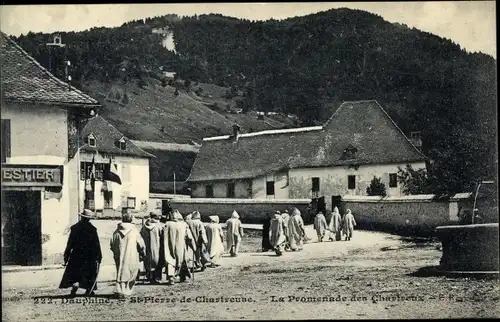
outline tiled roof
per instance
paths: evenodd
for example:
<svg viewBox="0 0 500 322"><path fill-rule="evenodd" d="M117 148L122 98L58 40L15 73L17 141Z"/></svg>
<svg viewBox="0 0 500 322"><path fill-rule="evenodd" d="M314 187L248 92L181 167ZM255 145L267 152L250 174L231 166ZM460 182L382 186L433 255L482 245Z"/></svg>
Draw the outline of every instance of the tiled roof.
<svg viewBox="0 0 500 322"><path fill-rule="evenodd" d="M82 130L82 139L84 143L81 148L81 151L105 153L117 155L132 156L154 158L153 155L136 146L132 141L127 138L116 128L102 117L98 115L90 119ZM88 145L88 138L91 133L96 138L96 146L92 147ZM126 143L126 150L120 150L118 141L123 137Z"/></svg>
<svg viewBox="0 0 500 322"><path fill-rule="evenodd" d="M203 144L193 166L188 182L250 178L292 168L315 167L346 165L401 163L420 161L427 159L411 143L383 109L376 101L344 102L323 127L303 128L242 134L236 142L229 136L204 139ZM343 159L343 152L350 144L358 150L355 159L347 160Z"/></svg>
<svg viewBox="0 0 500 322"><path fill-rule="evenodd" d="M0 33L1 89L2 99L8 101L45 103L50 104L65 105L72 106L76 105L91 106L99 106L98 101L60 80L49 72L12 40L7 37L4 33Z"/></svg>

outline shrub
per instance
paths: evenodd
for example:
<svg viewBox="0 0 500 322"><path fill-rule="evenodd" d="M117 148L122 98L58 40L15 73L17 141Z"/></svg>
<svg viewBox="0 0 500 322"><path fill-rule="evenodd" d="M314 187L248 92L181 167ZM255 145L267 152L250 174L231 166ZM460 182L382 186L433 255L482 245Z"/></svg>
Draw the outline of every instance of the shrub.
<svg viewBox="0 0 500 322"><path fill-rule="evenodd" d="M366 191L369 196L386 196L386 189L385 185L381 180L381 178L378 178L374 176L369 186Z"/></svg>

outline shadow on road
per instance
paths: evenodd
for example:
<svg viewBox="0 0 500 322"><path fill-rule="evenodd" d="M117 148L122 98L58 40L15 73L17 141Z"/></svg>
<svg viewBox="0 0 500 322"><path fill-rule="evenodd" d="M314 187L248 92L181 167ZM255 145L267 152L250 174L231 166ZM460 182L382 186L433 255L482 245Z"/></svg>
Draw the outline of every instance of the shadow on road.
<svg viewBox="0 0 500 322"><path fill-rule="evenodd" d="M407 276L416 277L444 277L458 279L475 279L479 280L498 279L500 275L497 273L489 272L449 272L440 270L438 266L426 266L418 269L417 271L407 274Z"/></svg>

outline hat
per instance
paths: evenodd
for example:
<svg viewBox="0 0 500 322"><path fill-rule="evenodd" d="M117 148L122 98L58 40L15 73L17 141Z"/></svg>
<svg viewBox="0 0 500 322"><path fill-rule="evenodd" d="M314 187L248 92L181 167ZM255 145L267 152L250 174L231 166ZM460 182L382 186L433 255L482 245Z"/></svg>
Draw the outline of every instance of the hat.
<svg viewBox="0 0 500 322"><path fill-rule="evenodd" d="M280 211L276 211L275 214L280 215L282 213Z"/></svg>
<svg viewBox="0 0 500 322"><path fill-rule="evenodd" d="M94 212L88 209L84 209L82 213L79 215L82 217L91 219L94 218Z"/></svg>

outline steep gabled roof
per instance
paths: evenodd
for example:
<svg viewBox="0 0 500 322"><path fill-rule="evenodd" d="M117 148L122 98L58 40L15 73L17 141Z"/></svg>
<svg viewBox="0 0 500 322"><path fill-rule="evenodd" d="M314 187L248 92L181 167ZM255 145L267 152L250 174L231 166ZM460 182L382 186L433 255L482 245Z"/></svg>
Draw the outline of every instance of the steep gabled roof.
<svg viewBox="0 0 500 322"><path fill-rule="evenodd" d="M132 156L154 158L153 155L136 146L132 141L127 138L116 128L102 117L98 115L90 119L82 130L82 140L85 144L81 146L81 151L107 153L117 155ZM91 133L96 139L96 146L94 147L89 146L87 139ZM126 144L126 149L122 150L119 148L118 141L124 137Z"/></svg>
<svg viewBox="0 0 500 322"><path fill-rule="evenodd" d="M188 181L194 182L199 181L224 180L250 178L292 168L371 164L400 163L423 161L427 159L412 144L383 109L376 101L344 102L324 126L260 132L243 134L235 142L231 136L224 136L204 139L203 144L193 166ZM343 151L351 145L357 149L355 159L343 159Z"/></svg>
<svg viewBox="0 0 500 322"><path fill-rule="evenodd" d="M381 164L414 162L427 160L425 156L416 148L377 101L373 100L362 101L344 102L324 125L325 137L324 145L332 165L357 164ZM357 149L355 160L342 160L342 152L350 145Z"/></svg>
<svg viewBox="0 0 500 322"><path fill-rule="evenodd" d="M99 106L98 101L66 83L60 80L49 72L12 40L7 37L4 33L0 33L1 90L2 100L9 101L32 103L41 103L70 106Z"/></svg>

